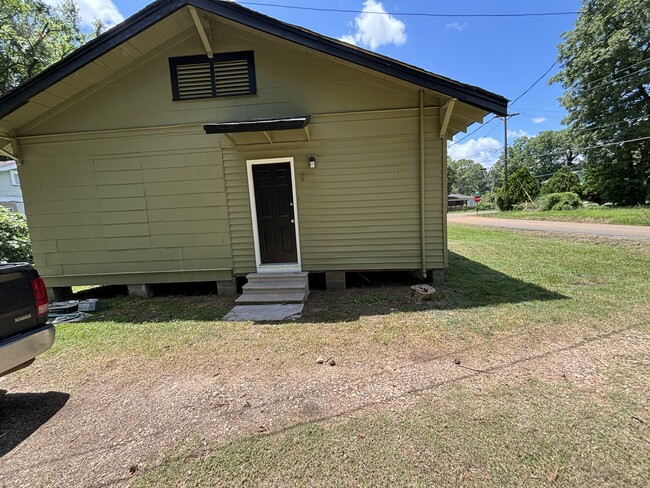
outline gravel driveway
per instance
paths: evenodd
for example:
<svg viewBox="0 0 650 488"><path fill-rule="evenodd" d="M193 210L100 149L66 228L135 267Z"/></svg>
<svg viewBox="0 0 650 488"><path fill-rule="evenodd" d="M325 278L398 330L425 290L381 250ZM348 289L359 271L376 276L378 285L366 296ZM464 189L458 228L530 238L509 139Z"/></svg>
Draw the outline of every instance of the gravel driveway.
<svg viewBox="0 0 650 488"><path fill-rule="evenodd" d="M581 234L623 238L650 239L650 226L638 226L569 222L524 220L520 219L503 219L477 216L470 213L450 213L447 220L452 223L475 225L486 227L501 228L569 234Z"/></svg>

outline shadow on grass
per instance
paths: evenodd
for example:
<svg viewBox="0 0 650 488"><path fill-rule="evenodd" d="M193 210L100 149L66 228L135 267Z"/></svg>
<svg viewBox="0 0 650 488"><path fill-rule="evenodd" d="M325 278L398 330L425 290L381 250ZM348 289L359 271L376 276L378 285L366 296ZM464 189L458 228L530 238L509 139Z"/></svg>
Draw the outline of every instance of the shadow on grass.
<svg viewBox="0 0 650 488"><path fill-rule="evenodd" d="M520 280L454 253L450 253L450 261L444 285L437 286L436 300L431 302L415 303L410 298L410 285L418 282L408 278L409 273L373 281L363 277L349 282L361 284L364 288L352 288L338 292L313 290L306 304L304 313L299 322L309 323L351 322L368 315L386 315L396 312L414 312L430 310L467 309L511 303L557 300L569 298L537 285ZM93 314L89 320L103 322L107 321L137 323L185 321L205 322L218 321L234 306L234 297L214 295L210 291L177 286L167 291L167 295L148 298L118 296L107 299L108 309Z"/></svg>
<svg viewBox="0 0 650 488"><path fill-rule="evenodd" d="M9 393L4 390L0 390L0 458L7 454L28 438L55 415L67 402L70 396L69 394L60 392L30 393Z"/></svg>
<svg viewBox="0 0 650 488"><path fill-rule="evenodd" d="M520 280L453 252L449 252L449 267L446 271L446 278L444 286L440 287L441 293L445 295L449 305L447 308L461 309L495 305L509 303L518 303L532 301L544 301L564 299L568 299L568 297L546 289L538 285Z"/></svg>
<svg viewBox="0 0 650 488"><path fill-rule="evenodd" d="M546 289L538 285L520 280L455 253L449 252L449 267L445 272L445 283L436 287L436 297L433 302L415 303L409 297L409 286L375 287L360 289L351 289L341 292L312 292L303 315L302 322L338 322L355 321L366 315L385 315L396 312L466 309L512 303L569 299L568 297Z"/></svg>

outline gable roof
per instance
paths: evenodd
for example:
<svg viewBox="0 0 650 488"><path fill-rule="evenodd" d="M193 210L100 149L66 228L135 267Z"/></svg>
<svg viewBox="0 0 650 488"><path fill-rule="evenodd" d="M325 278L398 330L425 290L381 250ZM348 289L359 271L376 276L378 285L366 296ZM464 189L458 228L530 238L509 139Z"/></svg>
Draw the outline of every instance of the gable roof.
<svg viewBox="0 0 650 488"><path fill-rule="evenodd" d="M508 99L478 87L462 83L373 52L333 39L295 25L286 23L244 7L234 2L221 0L157 0L116 26L71 53L60 61L0 97L0 120L31 100L30 99L166 17L186 6L192 6L243 25L296 43L315 50L449 96L480 109L500 115L506 115Z"/></svg>

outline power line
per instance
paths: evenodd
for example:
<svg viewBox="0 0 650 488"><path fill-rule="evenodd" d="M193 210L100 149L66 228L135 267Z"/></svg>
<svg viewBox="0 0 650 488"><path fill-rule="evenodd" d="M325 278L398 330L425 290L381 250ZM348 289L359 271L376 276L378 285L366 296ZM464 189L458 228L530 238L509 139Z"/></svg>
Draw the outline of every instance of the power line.
<svg viewBox="0 0 650 488"><path fill-rule="evenodd" d="M557 59L550 67L523 92L512 102L508 105L511 106L519 100L524 96L541 80L555 67L558 62ZM456 141L449 145L449 148L461 142L472 135L492 121L498 118L496 115L493 118L482 124L478 128L471 132L467 134L462 138Z"/></svg>
<svg viewBox="0 0 650 488"><path fill-rule="evenodd" d="M471 14L457 13L451 14L416 12L397 12L371 11L348 9L322 8L258 2L239 1L240 4L245 5L272 7L300 10L325 12L365 14L417 17L433 17L446 18L457 17L478 18L539 17L545 17L571 15L577 15L579 11L549 12L517 13L489 14Z"/></svg>
<svg viewBox="0 0 650 488"><path fill-rule="evenodd" d="M587 85L591 85L591 84L600 82L600 81L610 77L621 72L633 67L649 62L650 62L650 58L649 58L642 60L626 67L615 70L612 72L602 77L592 81L588 82Z"/></svg>
<svg viewBox="0 0 650 488"><path fill-rule="evenodd" d="M650 119L650 115L643 115L638 117L630 119L624 119L617 122L612 123L594 127L587 127L579 129L572 130L572 132L581 132L599 129L622 124L623 123L630 123L642 119Z"/></svg>
<svg viewBox="0 0 650 488"><path fill-rule="evenodd" d="M621 72L629 69L644 63L650 62L650 58L632 64L628 66L614 71L602 77L587 83L587 85L592 85ZM547 107L552 104L547 102L557 103L557 97L544 99L539 101L542 105L542 107ZM626 78L626 77L635 75L639 73L645 69L645 67L640 69L626 75L614 81L618 81ZM543 111L552 112L549 110L545 110L533 108L526 109L521 109L527 111L537 111L541 112ZM586 89L588 90L594 89L598 87L593 86ZM573 89L570 85L567 90ZM597 85L601 87L604 83Z"/></svg>
<svg viewBox="0 0 650 488"><path fill-rule="evenodd" d="M608 84L615 83L619 82L636 75L640 74L643 76L650 73L650 67L643 67L643 68L618 78L606 81L603 82L589 88L583 90L579 90L579 88L570 88L567 90L576 91L577 89L577 93L582 94L588 93L596 89Z"/></svg>
<svg viewBox="0 0 650 488"><path fill-rule="evenodd" d="M513 105L524 96L540 81L557 65L558 61L556 60L543 74L520 95L512 102L510 103L510 107Z"/></svg>
<svg viewBox="0 0 650 488"><path fill-rule="evenodd" d="M482 124L473 131L467 134L462 138L450 144L448 147L451 147L461 142L472 135L485 126L494 120L498 118L495 114L492 118Z"/></svg>
<svg viewBox="0 0 650 488"><path fill-rule="evenodd" d="M632 142L636 142L646 140L650 140L650 136L638 138L600 144L578 148L572 150L577 153L590 149L594 149L616 145L621 145L626 144ZM564 151L557 151L554 152L538 155L536 157L552 156L553 155L564 154Z"/></svg>

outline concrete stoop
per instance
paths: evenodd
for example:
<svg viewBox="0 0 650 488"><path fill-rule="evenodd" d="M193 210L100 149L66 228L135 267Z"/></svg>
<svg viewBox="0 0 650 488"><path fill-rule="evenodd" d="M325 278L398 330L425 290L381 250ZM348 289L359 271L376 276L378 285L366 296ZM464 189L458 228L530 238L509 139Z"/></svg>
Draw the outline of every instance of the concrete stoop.
<svg viewBox="0 0 650 488"><path fill-rule="evenodd" d="M224 320L237 321L278 321L299 318L301 314L309 292L308 273L304 272L291 272L289 273L252 273L247 276L248 283L244 285L242 295L235 300L236 305L224 318Z"/></svg>
<svg viewBox="0 0 650 488"><path fill-rule="evenodd" d="M236 305L260 305L283 304L297 304L304 303L309 293L308 277L308 273L304 272L293 272L289 273L252 273L247 276L248 283L243 288L243 293L236 301Z"/></svg>

